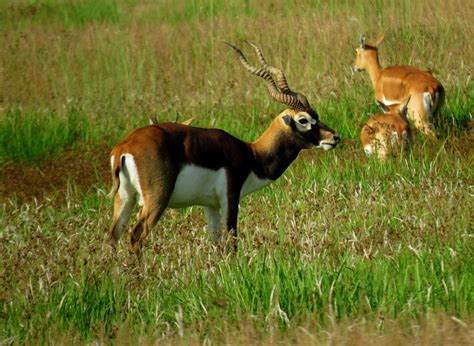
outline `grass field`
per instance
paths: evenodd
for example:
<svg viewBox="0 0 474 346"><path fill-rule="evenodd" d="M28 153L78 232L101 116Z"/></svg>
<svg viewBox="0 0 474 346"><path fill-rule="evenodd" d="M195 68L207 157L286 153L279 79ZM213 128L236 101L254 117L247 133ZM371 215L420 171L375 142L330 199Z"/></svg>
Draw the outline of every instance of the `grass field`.
<svg viewBox="0 0 474 346"><path fill-rule="evenodd" d="M474 3L470 1L330 1L112 0L0 0L0 254L0 344L71 343L216 344L224 343L371 344L467 344L474 339L474 137L473 32ZM242 200L239 218L239 251L235 256L209 244L201 207L168 212L148 238L141 264L130 254L124 241L115 254L105 242L112 211L108 165L110 148L135 127L146 125L154 114L162 121L184 120L193 115L196 126L221 128L244 140L254 140L284 107L271 99L260 80L246 73L223 41L234 42L254 58L244 39L261 45L269 62L284 69L291 87L305 94L326 124L338 131L344 142L333 151L305 151L276 183ZM362 124L377 111L367 73L354 74L351 70L360 31L369 37L386 33L380 52L382 65L408 64L431 70L446 88L446 100L439 123L440 139L433 143L417 134L411 155L391 158L385 165L365 156L358 139Z"/></svg>

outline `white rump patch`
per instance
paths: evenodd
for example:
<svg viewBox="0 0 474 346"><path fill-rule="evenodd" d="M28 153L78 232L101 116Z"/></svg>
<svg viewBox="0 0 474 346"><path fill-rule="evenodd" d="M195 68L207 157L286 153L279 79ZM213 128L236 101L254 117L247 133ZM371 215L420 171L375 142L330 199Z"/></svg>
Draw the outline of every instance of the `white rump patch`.
<svg viewBox="0 0 474 346"><path fill-rule="evenodd" d="M143 195L139 180L139 177L137 167L133 155L129 154L123 154L120 159L123 161L122 169L119 174L120 184L119 193L122 200L125 200L129 198L132 192L130 189L132 187L139 194L138 203L141 207L143 204Z"/></svg>

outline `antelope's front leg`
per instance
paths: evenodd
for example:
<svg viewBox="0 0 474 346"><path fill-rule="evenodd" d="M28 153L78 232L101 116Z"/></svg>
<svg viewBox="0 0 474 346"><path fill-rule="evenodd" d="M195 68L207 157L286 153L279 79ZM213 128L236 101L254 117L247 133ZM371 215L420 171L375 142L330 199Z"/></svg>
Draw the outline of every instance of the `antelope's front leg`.
<svg viewBox="0 0 474 346"><path fill-rule="evenodd" d="M235 252L237 249L237 227L238 211L239 199L233 196L239 196L237 195L226 193L219 196L220 212L220 220L222 220L225 225L226 229L225 240L226 244L230 241L232 242ZM222 238L220 231L219 233L219 238Z"/></svg>
<svg viewBox="0 0 474 346"><path fill-rule="evenodd" d="M240 184L229 188L229 192L227 198L227 211L225 221L226 219L226 228L233 244L234 251L237 251L238 245L238 240L237 238L238 234L237 230L238 216L238 210L239 206L241 185Z"/></svg>
<svg viewBox="0 0 474 346"><path fill-rule="evenodd" d="M204 207L204 212L206 220L208 225L207 227L209 235L210 240L215 244L217 244L221 239L221 215L219 209L219 208Z"/></svg>

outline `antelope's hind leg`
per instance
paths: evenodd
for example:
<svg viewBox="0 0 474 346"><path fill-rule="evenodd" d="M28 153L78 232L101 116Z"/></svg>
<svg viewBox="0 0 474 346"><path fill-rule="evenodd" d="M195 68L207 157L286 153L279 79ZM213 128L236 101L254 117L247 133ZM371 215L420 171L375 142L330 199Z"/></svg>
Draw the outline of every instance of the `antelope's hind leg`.
<svg viewBox="0 0 474 346"><path fill-rule="evenodd" d="M145 210L145 208L142 210L141 215L133 229L131 233L130 239L130 243L131 249L139 258L141 254L143 242L149 232L156 224L159 220L163 214L166 208L167 204L161 204Z"/></svg>
<svg viewBox="0 0 474 346"><path fill-rule="evenodd" d="M149 232L157 223L166 209L173 191L176 180L177 174L171 166L166 169L163 163L161 174L157 174L154 180L148 184L143 194L143 208L137 223L131 232L130 245L132 250L139 256L141 253L142 244Z"/></svg>
<svg viewBox="0 0 474 346"><path fill-rule="evenodd" d="M113 224L109 232L109 241L114 248L116 246L122 234L124 225L128 222L129 219L134 206L136 202L136 191L132 185L128 181L122 173L120 173L120 186L118 191L114 197L114 211Z"/></svg>
<svg viewBox="0 0 474 346"><path fill-rule="evenodd" d="M416 129L431 139L436 139L437 137L434 127L432 123L431 115L428 113L423 101L423 95L414 95L410 103L410 107L407 114L409 119L412 121Z"/></svg>

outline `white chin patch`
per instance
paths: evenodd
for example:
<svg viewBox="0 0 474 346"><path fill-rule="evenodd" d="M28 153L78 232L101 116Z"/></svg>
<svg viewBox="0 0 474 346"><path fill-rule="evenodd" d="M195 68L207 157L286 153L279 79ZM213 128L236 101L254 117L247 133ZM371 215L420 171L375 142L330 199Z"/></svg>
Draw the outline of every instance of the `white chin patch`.
<svg viewBox="0 0 474 346"><path fill-rule="evenodd" d="M321 144L317 147L320 148L321 148L327 151L328 150L330 150L334 148L334 145L329 143L319 143Z"/></svg>

